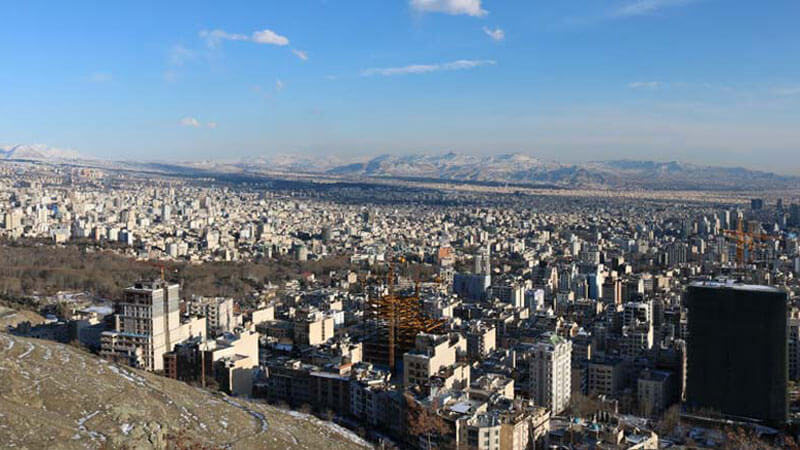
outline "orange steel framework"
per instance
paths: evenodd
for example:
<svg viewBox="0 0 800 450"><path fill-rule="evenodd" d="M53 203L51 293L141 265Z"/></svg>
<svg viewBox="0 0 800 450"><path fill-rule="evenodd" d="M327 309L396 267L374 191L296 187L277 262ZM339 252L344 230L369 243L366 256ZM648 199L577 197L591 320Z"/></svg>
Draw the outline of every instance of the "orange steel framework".
<svg viewBox="0 0 800 450"><path fill-rule="evenodd" d="M416 335L421 332L434 333L443 330L446 321L427 317L422 310L422 305L419 295L419 283L417 283L414 295L408 296L401 296L394 293L394 272L390 266L388 277L389 294L378 296L367 295L364 312L365 329L366 333L365 346L365 359L373 363L388 366L396 373L398 360L406 352L412 349L415 344Z"/></svg>
<svg viewBox="0 0 800 450"><path fill-rule="evenodd" d="M756 242L762 241L763 237L761 233L757 232L747 232L743 231L742 221L740 219L737 224L737 230L724 230L725 235L736 241L736 261L739 266L743 266L745 263L745 249L749 250L750 260L753 260L753 252Z"/></svg>

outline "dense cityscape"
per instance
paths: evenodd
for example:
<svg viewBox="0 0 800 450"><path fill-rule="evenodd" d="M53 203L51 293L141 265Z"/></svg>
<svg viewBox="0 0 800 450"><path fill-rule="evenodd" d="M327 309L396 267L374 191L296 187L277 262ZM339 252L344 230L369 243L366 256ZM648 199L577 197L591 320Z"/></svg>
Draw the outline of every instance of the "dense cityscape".
<svg viewBox="0 0 800 450"><path fill-rule="evenodd" d="M92 287L62 291L57 280L29 293L11 279L15 268L5 265L2 275L4 321L11 336L71 343L117 365L148 371L209 390L319 417L348 429L359 444L409 448L662 448L672 446L790 446L800 373L800 314L795 304L800 268L800 206L795 198L723 193L687 200L666 192L634 198L601 191L572 196L567 192L530 194L519 190L417 189L382 183L313 183L274 179L246 183L19 162L6 169L2 190L2 234L6 248L81 249L82 254L103 254L146 267L142 273L132 270L110 299ZM247 289L199 291L175 273L179 264L247 266L294 264L295 272L247 276ZM26 357L24 346L1 334L7 345L4 362ZM104 442L104 434L78 430L76 439ZM309 268L327 260L326 274Z"/></svg>
<svg viewBox="0 0 800 450"><path fill-rule="evenodd" d="M0 2L0 433L0 450L654 450L659 449L800 450L800 66L800 1L757 2L710 0L294 0L46 1Z"/></svg>

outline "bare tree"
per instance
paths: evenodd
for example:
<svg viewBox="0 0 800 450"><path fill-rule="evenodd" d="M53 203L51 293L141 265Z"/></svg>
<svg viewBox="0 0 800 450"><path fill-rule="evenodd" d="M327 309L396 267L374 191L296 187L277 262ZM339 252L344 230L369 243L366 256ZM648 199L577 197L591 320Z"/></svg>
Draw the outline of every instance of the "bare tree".
<svg viewBox="0 0 800 450"><path fill-rule="evenodd" d="M450 430L447 424L440 416L430 409L418 403L413 396L406 394L407 417L409 433L414 436L426 438L428 450L432 448L432 437L446 435Z"/></svg>
<svg viewBox="0 0 800 450"><path fill-rule="evenodd" d="M675 404L666 410L663 414L660 420L656 423L655 429L660 436L667 436L675 433L680 424L680 404Z"/></svg>

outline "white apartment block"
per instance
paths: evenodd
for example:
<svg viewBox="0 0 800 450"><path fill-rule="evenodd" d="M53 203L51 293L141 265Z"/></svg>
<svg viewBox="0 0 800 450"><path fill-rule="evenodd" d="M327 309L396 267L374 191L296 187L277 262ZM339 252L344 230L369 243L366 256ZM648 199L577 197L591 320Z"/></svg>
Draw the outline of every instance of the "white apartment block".
<svg viewBox="0 0 800 450"><path fill-rule="evenodd" d="M553 415L560 414L569 404L571 396L571 362L572 346L571 342L555 335L547 335L544 340L533 345L531 350L530 367L530 396L534 401L536 405L548 408Z"/></svg>
<svg viewBox="0 0 800 450"><path fill-rule="evenodd" d="M103 332L101 336L101 356L147 370L154 371L163 370L163 354L172 350L173 346L193 335L206 335L206 319L196 319L182 324L180 318L179 303L180 285L157 280L150 282L140 282L124 290L122 299L116 303L114 330Z"/></svg>
<svg viewBox="0 0 800 450"><path fill-rule="evenodd" d="M193 297L186 305L187 312L191 315L198 315L206 317L208 329L208 331L217 334L232 331L236 326L234 310L234 302L232 298L218 297Z"/></svg>
<svg viewBox="0 0 800 450"><path fill-rule="evenodd" d="M424 386L428 384L430 377L438 374L441 369L455 366L458 354L464 354L466 350L466 341L459 333L440 335L421 333L416 336L415 348L403 355L405 386L417 385ZM470 383L468 378L465 383Z"/></svg>

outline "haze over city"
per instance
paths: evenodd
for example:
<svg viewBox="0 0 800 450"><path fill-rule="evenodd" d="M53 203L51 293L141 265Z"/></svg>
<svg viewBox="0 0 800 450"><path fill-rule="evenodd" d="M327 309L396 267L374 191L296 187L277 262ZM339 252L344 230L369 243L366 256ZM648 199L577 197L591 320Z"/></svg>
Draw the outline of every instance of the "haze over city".
<svg viewBox="0 0 800 450"><path fill-rule="evenodd" d="M122 4L27 2L3 7L0 49L5 69L0 76L0 144L42 144L100 158L152 160L245 159L281 154L367 157L382 154L440 154L450 151L483 156L517 152L566 163L618 159L681 161L712 165L739 166L797 175L800 169L794 156L800 142L800 62L797 58L800 32L796 24L800 6L794 1L754 2L710 0L629 0L542 2L476 0L314 1L239 3L206 2L127 2Z"/></svg>

